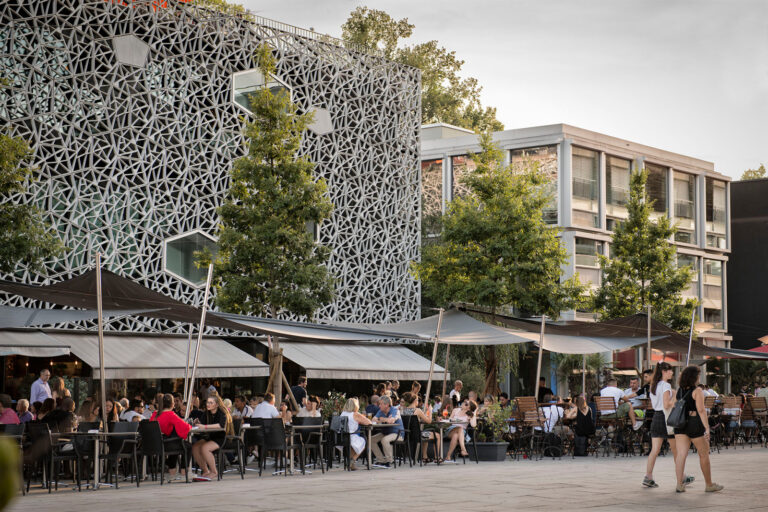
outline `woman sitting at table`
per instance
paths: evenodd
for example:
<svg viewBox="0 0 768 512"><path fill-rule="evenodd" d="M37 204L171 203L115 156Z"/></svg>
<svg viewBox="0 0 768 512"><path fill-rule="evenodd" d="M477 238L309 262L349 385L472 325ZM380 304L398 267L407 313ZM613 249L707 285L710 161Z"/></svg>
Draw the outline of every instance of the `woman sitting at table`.
<svg viewBox="0 0 768 512"><path fill-rule="evenodd" d="M158 421L161 432L166 438L165 449L169 451L181 451L183 448L183 444L192 427L174 412L174 398L172 394L164 394L160 406L160 412L155 411L151 417L151 421ZM174 480L177 462L177 455L169 455L166 460L171 478ZM181 468L182 475L186 472L186 468Z"/></svg>
<svg viewBox="0 0 768 512"><path fill-rule="evenodd" d="M291 424L293 415L290 408L288 401L283 401L280 406L280 416L282 419L284 424Z"/></svg>
<svg viewBox="0 0 768 512"><path fill-rule="evenodd" d="M454 409L450 417L451 422L462 423L451 425L447 430L447 435L450 440L449 448L446 457L445 461L452 461L453 453L458 443L461 450L460 454L463 457L469 456L465 446L465 425L476 427L476 418L477 404L469 399L462 401L461 406Z"/></svg>
<svg viewBox="0 0 768 512"><path fill-rule="evenodd" d="M307 398L306 406L300 409L296 416L299 417L322 417L318 409L319 401L317 396L312 395Z"/></svg>
<svg viewBox="0 0 768 512"><path fill-rule="evenodd" d="M419 396L411 392L407 392L401 397L400 416L409 415L415 415L421 423L430 424L432 421L432 411L428 407L426 412L419 408ZM428 441L436 439L436 455L438 463L443 462L439 455L442 453L442 438L433 431L422 431L422 458L425 463L433 462L428 457Z"/></svg>
<svg viewBox="0 0 768 512"><path fill-rule="evenodd" d="M371 421L365 416L358 412L360 407L357 398L351 398L347 400L340 416L348 418L347 429L350 434L351 459L350 470L357 470L355 462L366 447L366 441L363 434L360 430L359 425L370 425Z"/></svg>
<svg viewBox="0 0 768 512"><path fill-rule="evenodd" d="M192 454L202 472L201 476L195 478L196 481L210 481L218 476L213 452L217 450L223 445L226 435L234 435L231 416L219 395L212 392L208 397L206 403L206 410L201 420L195 420L195 424L202 431L221 427L226 431L212 433L196 441L192 446Z"/></svg>
<svg viewBox="0 0 768 512"><path fill-rule="evenodd" d="M48 414L54 410L56 406L55 400L51 398L46 398L38 410L36 411L37 417L37 421L42 421L45 417Z"/></svg>

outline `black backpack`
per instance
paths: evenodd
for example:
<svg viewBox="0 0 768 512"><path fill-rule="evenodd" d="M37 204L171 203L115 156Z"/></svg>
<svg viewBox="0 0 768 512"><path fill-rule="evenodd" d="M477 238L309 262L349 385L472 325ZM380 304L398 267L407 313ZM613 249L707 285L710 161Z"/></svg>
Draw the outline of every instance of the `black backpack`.
<svg viewBox="0 0 768 512"><path fill-rule="evenodd" d="M545 435L543 442L543 455L546 457L558 457L558 458L562 456L562 441L560 437L556 434L550 432Z"/></svg>

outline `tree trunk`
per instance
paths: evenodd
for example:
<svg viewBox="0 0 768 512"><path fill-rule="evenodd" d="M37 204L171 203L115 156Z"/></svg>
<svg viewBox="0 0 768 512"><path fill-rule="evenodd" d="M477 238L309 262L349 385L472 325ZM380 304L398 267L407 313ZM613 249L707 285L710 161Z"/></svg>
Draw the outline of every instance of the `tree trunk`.
<svg viewBox="0 0 768 512"><path fill-rule="evenodd" d="M489 394L496 397L501 391L498 382L498 360L495 346L487 346L485 349L485 370L486 374L484 394Z"/></svg>

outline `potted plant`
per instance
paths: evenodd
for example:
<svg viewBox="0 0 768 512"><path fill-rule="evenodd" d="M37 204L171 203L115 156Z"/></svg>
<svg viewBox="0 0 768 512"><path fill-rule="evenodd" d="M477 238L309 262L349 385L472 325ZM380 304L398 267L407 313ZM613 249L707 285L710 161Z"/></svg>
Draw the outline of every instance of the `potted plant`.
<svg viewBox="0 0 768 512"><path fill-rule="evenodd" d="M504 434L509 432L509 425L508 421L510 408L502 408L497 402L489 406L478 422L477 439L477 458L481 461L505 461L508 443L504 438ZM474 459L474 451L468 444L467 448L473 461Z"/></svg>
<svg viewBox="0 0 768 512"><path fill-rule="evenodd" d="M328 397L322 400L321 413L324 422L330 421L330 418L335 414L341 414L347 399L345 393L338 392L333 390L328 392Z"/></svg>

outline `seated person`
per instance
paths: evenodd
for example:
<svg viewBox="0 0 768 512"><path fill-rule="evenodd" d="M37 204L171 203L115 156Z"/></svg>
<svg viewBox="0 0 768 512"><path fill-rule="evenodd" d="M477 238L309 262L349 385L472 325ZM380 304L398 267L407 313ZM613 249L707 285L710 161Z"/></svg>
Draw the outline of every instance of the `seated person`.
<svg viewBox="0 0 768 512"><path fill-rule="evenodd" d="M499 394L498 399L498 403L500 404L501 408L505 408L509 407L511 402L510 403L509 395L505 392L503 392Z"/></svg>
<svg viewBox="0 0 768 512"><path fill-rule="evenodd" d="M252 412L251 408L246 402L245 397L240 395L235 397L231 414L233 418L240 418L249 417Z"/></svg>
<svg viewBox="0 0 768 512"><path fill-rule="evenodd" d="M553 396L549 394L545 394L543 398L545 402L551 402L550 405L540 407L545 418L544 427L544 431L548 433L552 432L562 437L571 437L572 433L568 427L559 422L565 417L565 411L563 407L557 404Z"/></svg>
<svg viewBox="0 0 768 512"><path fill-rule="evenodd" d="M201 420L195 420L195 425L203 432L210 429L219 427L224 428L224 432L217 432L205 435L200 439L196 440L192 446L192 454L202 473L201 476L195 478L196 481L210 481L218 477L214 456L213 452L219 449L223 444L227 435L233 435L233 426L231 416L219 395L211 392L206 401L206 410Z"/></svg>
<svg viewBox="0 0 768 512"><path fill-rule="evenodd" d="M142 400L138 399L139 400L135 399L130 402L130 406L129 410L125 411L122 416L124 421L131 422L135 422L142 421L144 418L143 414L144 410L144 404Z"/></svg>
<svg viewBox="0 0 768 512"><path fill-rule="evenodd" d="M0 424L19 424L20 422L19 417L13 409L11 397L7 394L0 394Z"/></svg>
<svg viewBox="0 0 768 512"><path fill-rule="evenodd" d="M266 393L264 396L264 400L255 407L250 417L253 418L264 418L262 419L276 418L281 416L274 404L276 399L272 393Z"/></svg>
<svg viewBox="0 0 768 512"><path fill-rule="evenodd" d="M461 404L461 406L453 409L450 418L451 421L465 423L452 425L446 430L447 436L450 441L449 447L446 456L446 461L452 461L453 453L458 443L461 450L460 454L464 457L468 456L465 445L465 426L470 425L474 428L477 424L476 416L477 406L475 402L465 399Z"/></svg>
<svg viewBox="0 0 768 512"><path fill-rule="evenodd" d="M624 391L624 398L629 400L633 409L635 416L638 421L634 424L638 429L637 422L641 425L645 417L645 411L643 408L642 398L648 398L644 388L640 387L638 377L632 377L630 380L630 387Z"/></svg>
<svg viewBox="0 0 768 512"><path fill-rule="evenodd" d="M387 396L382 396L379 401L379 411L374 417L373 422L381 424L391 424L391 427L377 429L371 439L372 445L371 447L378 462L388 467L394 461L393 454L392 442L404 435L404 429L402 420L397 410L392 405L391 399Z"/></svg>
<svg viewBox="0 0 768 512"><path fill-rule="evenodd" d="M483 404L478 408L477 415L480 417L482 417L487 413L489 408L494 404L494 400L492 395L488 394L484 396Z"/></svg>
<svg viewBox="0 0 768 512"><path fill-rule="evenodd" d="M32 421L34 418L32 414L29 410L29 401L25 399L20 399L17 401L16 412L20 423L26 423ZM1 419L0 423L2 423Z"/></svg>
<svg viewBox="0 0 768 512"><path fill-rule="evenodd" d="M365 438L360 430L359 425L370 425L371 421L365 416L359 413L359 401L355 398L351 398L347 400L340 416L347 418L347 427L350 434L351 461L350 468L353 471L358 469L355 463L365 448L366 443Z"/></svg>
<svg viewBox="0 0 768 512"><path fill-rule="evenodd" d="M419 395L409 392L402 395L400 411L401 416L415 415L421 423L428 424L432 422L432 412L428 407L426 412L419 408ZM433 462L428 457L428 449L429 443L424 441L435 439L436 443L437 455L438 463L442 462L440 455L442 452L442 438L433 431L422 431L422 458L425 463Z"/></svg>
<svg viewBox="0 0 768 512"><path fill-rule="evenodd" d="M305 406L300 409L296 416L297 417L314 417L312 418L322 417L318 409L319 404L319 400L317 396L312 395L307 398Z"/></svg>
<svg viewBox="0 0 768 512"><path fill-rule="evenodd" d="M607 386L600 391L600 397L613 397L616 409L602 411L601 417L605 419L620 419L626 417L630 419L631 424L636 431L642 426L642 422L637 422L634 410L630 402L624 395L624 391L617 387L617 379L611 378L606 382Z"/></svg>
<svg viewBox="0 0 768 512"><path fill-rule="evenodd" d="M151 418L152 421L157 421L160 427L161 433L167 438L165 442L165 449L169 451L182 451L183 445L192 427L174 412L174 398L172 394L164 394L160 406L160 412L156 411ZM177 455L169 455L167 458L167 467L172 479L176 477ZM180 468L183 475L187 468Z"/></svg>
<svg viewBox="0 0 768 512"><path fill-rule="evenodd" d="M467 399L473 402L477 405L478 401L478 395L476 391L470 390L467 395Z"/></svg>
<svg viewBox="0 0 768 512"><path fill-rule="evenodd" d="M291 424L293 415L290 408L288 401L282 401L280 409L280 416L282 419L284 424Z"/></svg>
<svg viewBox="0 0 768 512"><path fill-rule="evenodd" d="M55 409L46 415L42 421L47 424L52 432L71 432L76 429L77 421L74 413L75 409L75 405L73 399L66 397L61 400L61 404Z"/></svg>
<svg viewBox="0 0 768 512"><path fill-rule="evenodd" d="M378 404L380 399L379 395L375 394L371 396L370 403L365 410L366 415L374 416L379 410Z"/></svg>

